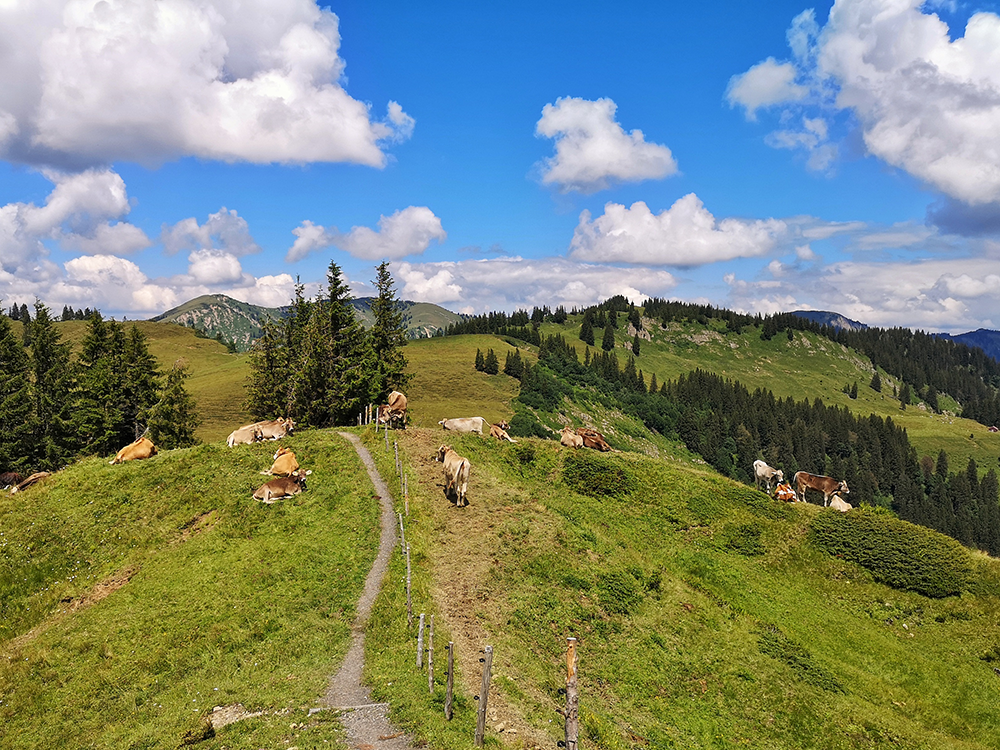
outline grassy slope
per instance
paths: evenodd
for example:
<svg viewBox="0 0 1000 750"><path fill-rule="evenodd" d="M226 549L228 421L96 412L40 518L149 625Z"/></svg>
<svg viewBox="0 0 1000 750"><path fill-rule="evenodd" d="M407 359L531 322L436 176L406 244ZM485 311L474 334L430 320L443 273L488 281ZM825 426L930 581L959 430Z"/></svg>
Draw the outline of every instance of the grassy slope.
<svg viewBox="0 0 1000 750"><path fill-rule="evenodd" d="M1000 571L996 561L980 562L989 593L936 600L874 584L866 571L816 550L806 539L811 518L829 511L809 505L783 506L752 490L698 469L627 453L604 459L636 480L636 491L619 497L590 498L576 493L563 478L567 451L549 442L525 440L514 446L467 435L452 441L473 463L469 509L455 509L441 495L440 466L427 458L440 433L411 429L397 438L411 465L408 535L415 563L415 611L437 615L438 638L459 644L466 696L476 691L479 673L475 650L489 643L495 648L493 709L517 735L501 735L509 743L555 742L563 731L554 711L563 703L565 637L579 637L582 739L586 747L783 748L990 748L1000 746L1000 717L991 665L979 658L997 648L996 629L1000 622ZM379 599L368 649L370 677L377 697L390 701L401 720L437 748L464 748L469 740L440 718L440 665L436 697L427 696L427 677L417 673L409 658L413 635L402 624L403 593L390 585ZM749 557L726 546L745 526L760 530L764 554ZM392 474L392 456L377 438L369 442L386 472ZM631 604L616 583L625 580L639 595ZM460 702L460 716L468 729L473 703Z"/></svg>
<svg viewBox="0 0 1000 750"><path fill-rule="evenodd" d="M795 332L794 341L790 343L783 332L766 342L760 340L758 328L746 328L741 335L727 334L719 324L711 331L696 323L685 324L673 323L666 331L650 321L653 343L642 341L637 365L648 378L654 372L661 383L698 367L739 381L749 389L766 388L782 398L821 398L826 404L844 406L862 415L874 413L887 417L906 429L919 454L935 458L941 449L947 451L952 470L964 468L970 456L975 458L982 473L990 467L997 468L997 457L1000 452L1000 433L989 433L986 427L973 421L952 416L940 415L911 406L902 412L892 395L895 379L882 372L882 394L867 387L873 376L869 361L855 352L814 334ZM584 345L579 339L579 321L571 319L565 326L546 324L542 329L543 335L562 334L577 347L582 360ZM858 383L858 400L852 400L842 392L843 386ZM628 355L620 339L617 351L623 363Z"/></svg>
<svg viewBox="0 0 1000 750"><path fill-rule="evenodd" d="M378 506L363 468L347 442L327 431L297 436L290 441L303 464L315 470L307 493L268 507L250 499L250 492L265 480L257 472L269 465L273 444L227 449L220 443L164 453L147 461L115 467L93 458L71 466L22 496L0 496L0 746L7 748L98 747L175 747L213 706L238 703L267 715L223 729L205 748L280 746L293 737L287 712L304 722L303 707L315 705L335 664L346 651L355 604L378 543ZM316 741L336 738L336 723L319 716L306 732ZM116 582L122 586L100 599Z"/></svg>

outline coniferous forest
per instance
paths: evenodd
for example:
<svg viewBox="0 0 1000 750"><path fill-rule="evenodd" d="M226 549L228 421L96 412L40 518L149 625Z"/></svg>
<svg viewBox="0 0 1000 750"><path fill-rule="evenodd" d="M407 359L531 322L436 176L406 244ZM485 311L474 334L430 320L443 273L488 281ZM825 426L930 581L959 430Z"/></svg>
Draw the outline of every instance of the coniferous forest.
<svg viewBox="0 0 1000 750"><path fill-rule="evenodd" d="M185 368L178 362L164 378L149 351L144 334L136 327L103 318L99 311L87 311L87 326L80 353L75 358L58 331L47 307L36 301L33 319L23 305L16 318L23 323L23 335L18 337L9 317L0 314L0 409L5 427L0 435L0 465L11 471L26 472L57 469L80 456L112 454L144 433L163 449L193 445L197 418L193 401L184 388ZM63 314L63 320L78 319L67 307Z"/></svg>

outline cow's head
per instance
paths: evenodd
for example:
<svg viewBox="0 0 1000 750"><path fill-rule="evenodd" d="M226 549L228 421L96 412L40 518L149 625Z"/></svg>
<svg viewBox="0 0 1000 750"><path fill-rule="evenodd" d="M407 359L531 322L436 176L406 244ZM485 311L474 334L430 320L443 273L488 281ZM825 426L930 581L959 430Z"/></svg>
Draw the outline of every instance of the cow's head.
<svg viewBox="0 0 1000 750"><path fill-rule="evenodd" d="M783 471L779 469L775 471L775 476L777 480L779 483L784 481Z"/></svg>
<svg viewBox="0 0 1000 750"><path fill-rule="evenodd" d="M312 473L311 472L300 469L294 472L289 476L302 490L306 490L306 476Z"/></svg>
<svg viewBox="0 0 1000 750"><path fill-rule="evenodd" d="M275 454L274 453L273 459L278 459L281 455L291 454L294 459L294 455L291 449L283 446L279 448Z"/></svg>
<svg viewBox="0 0 1000 750"><path fill-rule="evenodd" d="M452 450L451 446L445 445L441 445L438 450L435 456L435 461L443 462L446 455L448 451Z"/></svg>

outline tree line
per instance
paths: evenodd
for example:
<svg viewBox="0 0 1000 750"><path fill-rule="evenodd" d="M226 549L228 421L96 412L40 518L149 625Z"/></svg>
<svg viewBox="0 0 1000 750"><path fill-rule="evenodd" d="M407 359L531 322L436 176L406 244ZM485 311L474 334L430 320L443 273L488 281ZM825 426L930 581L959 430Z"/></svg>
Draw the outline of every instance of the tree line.
<svg viewBox="0 0 1000 750"><path fill-rule="evenodd" d="M403 313L398 304L388 261L376 267L375 285L377 294L370 307L375 322L367 332L359 322L351 304L352 297L339 266L332 261L328 268L326 289L310 300L305 298L303 285L298 284L291 304L284 318L265 322L262 334L249 351L246 409L257 418L289 417L302 426L323 427L353 423L367 404L384 402L391 390L404 390L409 378L402 348L406 343L406 330Z"/></svg>
<svg viewBox="0 0 1000 750"><path fill-rule="evenodd" d="M17 337L11 317L0 314L0 421L5 426L0 436L0 467L5 471L27 472L57 469L80 456L112 454L145 433L159 446L167 449L195 444L194 432L198 422L193 400L185 390L186 367L178 361L164 376L148 349L146 337L134 324L128 328L113 320L104 320L99 311L90 311L79 355L73 358L69 345L63 339L48 308L36 300L33 319L29 314L24 336ZM19 309L17 320L24 320Z"/></svg>

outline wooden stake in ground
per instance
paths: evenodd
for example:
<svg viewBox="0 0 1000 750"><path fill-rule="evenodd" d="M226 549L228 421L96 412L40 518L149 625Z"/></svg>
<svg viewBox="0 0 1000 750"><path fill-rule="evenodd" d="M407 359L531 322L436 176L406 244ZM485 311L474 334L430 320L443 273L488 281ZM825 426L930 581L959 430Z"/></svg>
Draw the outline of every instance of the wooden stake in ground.
<svg viewBox="0 0 1000 750"><path fill-rule="evenodd" d="M423 650L424 636L425 614L421 613L419 616L416 661L417 670L421 670L423 665Z"/></svg>
<svg viewBox="0 0 1000 750"><path fill-rule="evenodd" d="M428 679L429 693L433 695L434 691L433 663L434 643L434 615L430 615L428 647L428 656L427 660L428 670Z"/></svg>
<svg viewBox="0 0 1000 750"><path fill-rule="evenodd" d="M405 552L406 547L405 536L405 532L402 513L398 513L400 528L400 536L401 552Z"/></svg>
<svg viewBox="0 0 1000 750"><path fill-rule="evenodd" d="M449 722L452 718L452 705L453 693L454 671L454 643L449 641L447 649L448 649L446 684L446 693L444 707L445 717Z"/></svg>
<svg viewBox="0 0 1000 750"><path fill-rule="evenodd" d="M406 584L407 614L407 623L408 629L412 629L413 625L412 600L411 597L411 572L410 551L410 547L407 543L406 550L406 569L407 567Z"/></svg>
<svg viewBox="0 0 1000 750"><path fill-rule="evenodd" d="M577 688L576 639L570 636L567 640L567 667L566 694L567 702L565 712L565 750L577 750L579 722L579 705Z"/></svg>
<svg viewBox="0 0 1000 750"><path fill-rule="evenodd" d="M403 480L404 509L407 517L409 516L408 491L408 476L404 475Z"/></svg>
<svg viewBox="0 0 1000 750"><path fill-rule="evenodd" d="M488 694L491 676L491 667L493 655L493 651L492 646L485 646L485 656L483 660L484 664L482 678L481 691L479 697L479 701L475 739L475 744L478 748L483 746L484 739L487 708Z"/></svg>

